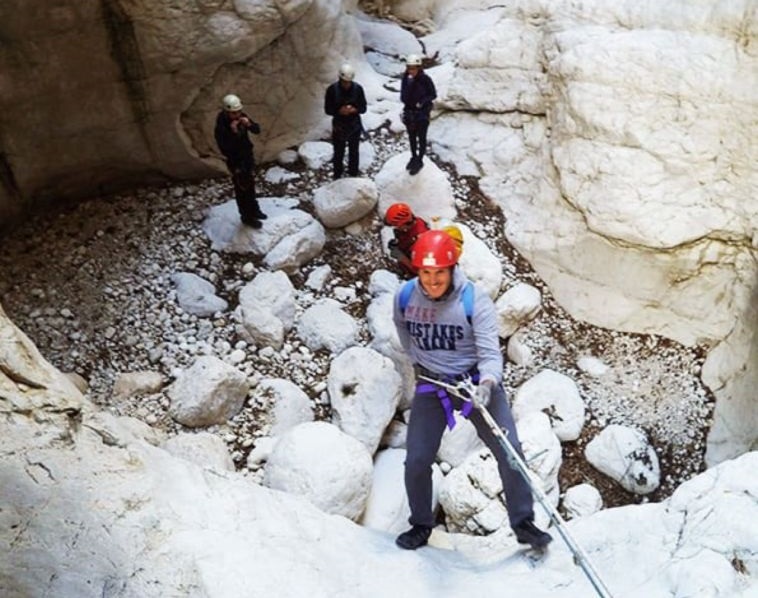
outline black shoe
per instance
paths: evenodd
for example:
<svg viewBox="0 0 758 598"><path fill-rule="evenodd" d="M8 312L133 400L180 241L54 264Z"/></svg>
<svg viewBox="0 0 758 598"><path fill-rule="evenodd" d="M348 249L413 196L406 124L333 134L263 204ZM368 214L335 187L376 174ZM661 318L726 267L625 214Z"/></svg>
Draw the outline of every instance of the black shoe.
<svg viewBox="0 0 758 598"><path fill-rule="evenodd" d="M532 548L539 549L546 547L552 540L552 536L536 527L531 519L526 519L513 528L518 542L524 544L530 544Z"/></svg>
<svg viewBox="0 0 758 598"><path fill-rule="evenodd" d="M268 218L268 216L264 213L262 211L258 210L253 214L253 218L259 220L264 220Z"/></svg>
<svg viewBox="0 0 758 598"><path fill-rule="evenodd" d="M396 539L396 544L403 549L414 550L427 544L432 531L431 527L419 525L414 525L411 529L399 535Z"/></svg>
<svg viewBox="0 0 758 598"><path fill-rule="evenodd" d="M414 166L417 160L417 156L412 156L406 165L406 170L411 170Z"/></svg>
<svg viewBox="0 0 758 598"><path fill-rule="evenodd" d="M259 220L250 218L245 218L243 219L242 220L243 224L255 229L259 229L262 227L262 223Z"/></svg>
<svg viewBox="0 0 758 598"><path fill-rule="evenodd" d="M412 175L416 175L423 167L423 159L419 157L420 158L416 158L414 163L409 170L409 174Z"/></svg>

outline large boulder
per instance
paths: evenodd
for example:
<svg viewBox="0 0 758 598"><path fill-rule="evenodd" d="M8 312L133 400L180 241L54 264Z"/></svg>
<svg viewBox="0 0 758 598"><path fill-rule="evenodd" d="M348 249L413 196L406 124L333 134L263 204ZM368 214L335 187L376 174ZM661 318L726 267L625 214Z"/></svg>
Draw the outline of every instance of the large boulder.
<svg viewBox="0 0 758 598"><path fill-rule="evenodd" d="M346 58L361 64L362 48L359 32L339 1L308 0L217 3L194 4L106 0L68 1L34 6L20 0L11 0L0 5L0 31L3 40L2 67L4 87L11 91L0 98L4 124L0 152L0 222L38 202L80 196L169 179L208 176L224 171L213 138L213 126L221 97L231 89L242 97L246 110L261 124L262 132L256 139L258 158L272 159L278 152L324 130L328 120L318 99L334 77L337 65Z"/></svg>
<svg viewBox="0 0 758 598"><path fill-rule="evenodd" d="M754 94L758 57L749 49L756 30L746 3L670 3L633 11L628 3L594 3L591 11L559 2L547 2L532 11L521 11L520 3L502 10L465 43L434 35L441 54L453 48L456 64L441 91L437 106L449 110L436 119L429 132L436 154L455 163L459 172L480 175L480 189L505 211L507 239L527 258L561 305L576 318L611 329L664 335L687 345L702 343L715 348L704 367L704 379L718 399L708 450L709 464L750 449L756 443L758 412L751 390L758 384L758 370L747 366L756 334L755 297L758 278L758 203L754 199L758 176L755 139L758 132ZM449 2L436 13L440 28L462 19Z"/></svg>

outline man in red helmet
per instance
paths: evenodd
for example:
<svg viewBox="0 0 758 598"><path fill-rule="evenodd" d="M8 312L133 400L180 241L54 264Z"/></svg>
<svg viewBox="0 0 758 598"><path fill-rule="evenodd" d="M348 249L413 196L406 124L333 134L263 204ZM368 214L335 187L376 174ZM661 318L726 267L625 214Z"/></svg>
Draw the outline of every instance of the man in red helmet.
<svg viewBox="0 0 758 598"><path fill-rule="evenodd" d="M499 340L495 306L488 294L468 280L458 266L458 248L450 235L442 230L430 230L418 236L411 253L412 264L418 271L418 277L401 285L395 297L393 317L402 346L409 355L417 371L425 376L452 384L469 376L479 386L470 401L465 401L426 381L418 381L412 403L406 443L405 486L411 513L409 520L411 529L399 535L395 542L403 549L416 549L427 543L435 522L432 506L432 468L446 424L451 428L455 425L454 411L458 410L472 422L479 436L496 458L505 495L510 524L519 542L542 549L552 540L551 536L534 525L533 499L530 485L509 462L496 437L483 418L480 409L486 407L499 426L504 429L514 449L521 453L516 427L502 386L503 360Z"/></svg>
<svg viewBox="0 0 758 598"><path fill-rule="evenodd" d="M411 249L418 236L429 229L427 223L422 219L414 215L409 205L402 203L394 203L387 209L383 222L394 229L394 238L390 240L388 246L390 254L397 261L403 272L411 276L415 275L416 271L411 262Z"/></svg>

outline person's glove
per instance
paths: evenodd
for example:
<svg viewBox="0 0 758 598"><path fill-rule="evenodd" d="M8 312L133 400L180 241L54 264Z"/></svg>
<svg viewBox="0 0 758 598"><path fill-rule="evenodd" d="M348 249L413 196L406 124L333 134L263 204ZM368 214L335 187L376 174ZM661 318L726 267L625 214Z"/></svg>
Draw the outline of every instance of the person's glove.
<svg viewBox="0 0 758 598"><path fill-rule="evenodd" d="M492 381L488 380L485 380L478 385L472 399L473 404L477 409L482 408L486 408L490 401L492 389Z"/></svg>
<svg viewBox="0 0 758 598"><path fill-rule="evenodd" d="M407 257L397 245L389 246L389 253L392 258L399 261L400 260Z"/></svg>
<svg viewBox="0 0 758 598"><path fill-rule="evenodd" d="M387 246L389 251L389 255L395 260L399 260L406 256L399 248L397 239L389 239Z"/></svg>

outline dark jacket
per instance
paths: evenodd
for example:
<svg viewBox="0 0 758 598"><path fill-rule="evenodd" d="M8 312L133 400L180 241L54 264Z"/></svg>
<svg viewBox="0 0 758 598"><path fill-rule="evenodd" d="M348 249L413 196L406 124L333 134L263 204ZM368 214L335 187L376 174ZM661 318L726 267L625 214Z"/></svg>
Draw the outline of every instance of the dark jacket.
<svg viewBox="0 0 758 598"><path fill-rule="evenodd" d="M225 158L230 172L239 169L252 170L254 165L253 144L249 137L249 133L260 134L260 126L245 113L242 114L251 121L250 127L238 126L236 132L231 129L229 115L223 110L218 113L214 133L216 142L220 151Z"/></svg>
<svg viewBox="0 0 758 598"><path fill-rule="evenodd" d="M362 131L362 125L360 114L366 113L367 105L364 91L361 85L353 81L347 89L343 88L338 80L329 86L326 91L324 101L324 110L326 114L332 116L332 123L334 132L346 136ZM357 113L350 115L339 115L339 109L346 105L352 105L357 109Z"/></svg>
<svg viewBox="0 0 758 598"><path fill-rule="evenodd" d="M433 80L420 68L414 77L410 77L407 73L403 76L401 83L401 100L404 106L404 120L408 119L413 121L428 120L433 105L433 101L437 96Z"/></svg>
<svg viewBox="0 0 758 598"><path fill-rule="evenodd" d="M394 228L394 239L396 240L398 248L410 258L412 247L420 234L429 230L427 223L422 219L418 217L414 217L413 223L406 231L399 228Z"/></svg>

